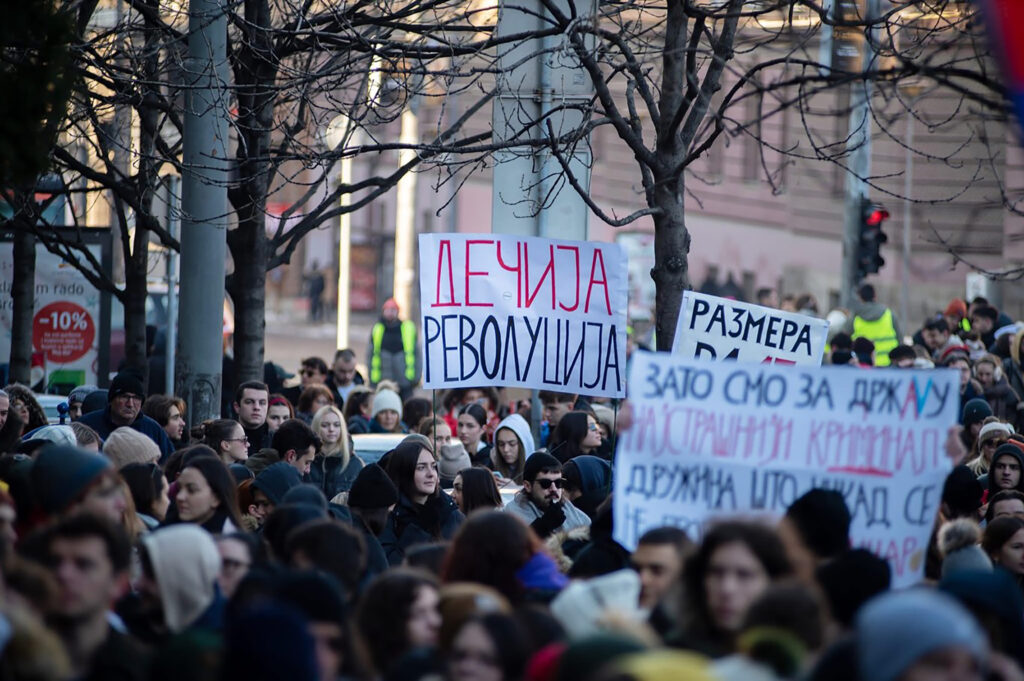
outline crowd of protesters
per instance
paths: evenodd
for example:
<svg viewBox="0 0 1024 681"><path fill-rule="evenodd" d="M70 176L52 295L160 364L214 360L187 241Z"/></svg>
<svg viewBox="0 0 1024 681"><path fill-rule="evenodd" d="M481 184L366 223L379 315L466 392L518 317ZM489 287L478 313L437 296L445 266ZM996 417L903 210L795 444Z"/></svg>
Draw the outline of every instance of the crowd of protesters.
<svg viewBox="0 0 1024 681"><path fill-rule="evenodd" d="M889 563L850 542L851 511L841 493L814 488L793 502L781 520L721 518L707 526L699 543L675 526L651 528L631 552L614 541L612 463L617 430L629 427L629 408L561 393L541 392L540 437L535 440L529 401L512 401L500 386L456 389L430 399L410 395L413 332L390 316L369 350L392 353L367 381L357 370L355 352L339 350L332 364L314 356L303 361L298 384L279 393L260 382L241 383L230 397L231 416L185 429L186 403L174 395L147 394L141 376L122 370L105 390L83 385L68 396L70 424L51 425L30 390L13 384L0 395L0 679L308 681L449 679L455 681L693 680L1024 681L1024 438L1020 431L1024 329L979 300L955 304L923 325L913 344L891 343L884 363L899 367L952 367L961 371L962 431L946 446L956 465L946 481L921 586L892 591ZM874 292L863 290L864 307L831 338L829 362L866 368L878 364L874 349L900 337L893 315L870 309ZM374 464L363 462L353 434L396 433L399 443ZM384 375L395 365L404 383Z"/></svg>

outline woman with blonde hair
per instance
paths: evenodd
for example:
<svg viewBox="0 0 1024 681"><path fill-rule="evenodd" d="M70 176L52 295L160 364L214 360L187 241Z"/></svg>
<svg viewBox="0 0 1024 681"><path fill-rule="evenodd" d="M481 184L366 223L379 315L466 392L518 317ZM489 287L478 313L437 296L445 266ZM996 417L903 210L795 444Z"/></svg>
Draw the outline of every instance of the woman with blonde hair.
<svg viewBox="0 0 1024 681"><path fill-rule="evenodd" d="M352 453L349 434L342 412L334 404L321 407L314 416L311 427L323 443L310 468L309 481L323 491L326 498L331 499L339 493L349 491L364 463L360 458Z"/></svg>

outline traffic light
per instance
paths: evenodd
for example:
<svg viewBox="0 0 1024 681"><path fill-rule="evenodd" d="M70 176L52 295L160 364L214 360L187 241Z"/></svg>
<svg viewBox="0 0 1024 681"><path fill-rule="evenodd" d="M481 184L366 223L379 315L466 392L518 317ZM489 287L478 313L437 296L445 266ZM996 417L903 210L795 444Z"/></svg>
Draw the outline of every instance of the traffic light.
<svg viewBox="0 0 1024 681"><path fill-rule="evenodd" d="M889 240L883 229L885 221L890 217L889 213L882 205L874 203L867 199L862 199L857 264L857 277L860 282L866 275L877 273L885 262L881 254L881 246Z"/></svg>

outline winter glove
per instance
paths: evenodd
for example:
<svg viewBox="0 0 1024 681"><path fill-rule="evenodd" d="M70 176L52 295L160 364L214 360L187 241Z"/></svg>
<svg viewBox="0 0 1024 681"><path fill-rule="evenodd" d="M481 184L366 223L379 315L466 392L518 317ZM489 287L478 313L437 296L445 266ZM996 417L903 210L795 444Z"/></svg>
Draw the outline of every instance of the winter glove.
<svg viewBox="0 0 1024 681"><path fill-rule="evenodd" d="M561 502L553 502L548 507L542 516L536 519L531 525L532 528L541 539L545 539L562 526L566 519L565 511Z"/></svg>

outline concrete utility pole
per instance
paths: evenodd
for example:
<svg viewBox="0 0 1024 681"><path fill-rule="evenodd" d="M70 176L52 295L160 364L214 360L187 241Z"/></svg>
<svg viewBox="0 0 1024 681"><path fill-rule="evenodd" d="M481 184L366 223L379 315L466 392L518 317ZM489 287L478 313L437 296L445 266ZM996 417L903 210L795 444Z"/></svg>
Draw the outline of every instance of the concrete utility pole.
<svg viewBox="0 0 1024 681"><path fill-rule="evenodd" d="M865 30L865 39L863 45L863 80L851 85L849 124L847 146L853 149L848 158L844 207L844 220L840 300L841 306L849 309L855 301L855 292L860 282L857 276L857 261L862 213L862 199L867 196L869 188L865 179L871 173L871 130L872 124L870 103L873 87L871 72L876 69L871 23L878 15L879 0L867 0L862 3L845 3L858 8L863 12L861 17L854 16L849 18L866 20L870 25Z"/></svg>
<svg viewBox="0 0 1024 681"><path fill-rule="evenodd" d="M576 129L583 121L583 114L575 110L563 110L545 115L565 103L589 101L593 88L587 72L579 65L568 37L564 34L524 40L511 48L501 48L498 79L499 94L492 109L492 128L494 142L514 140L520 128L530 121L542 121L541 130L534 129L534 138L547 134L549 120L556 136ZM492 233L579 240L587 240L589 211L579 194L566 183L552 196L561 166L547 149L539 151L525 146L496 153L492 184ZM514 3L501 2L496 30L499 36L541 31L552 26L542 0L518 0ZM574 154L566 153L568 164L583 187L589 189L591 157L586 144L578 144ZM596 12L594 0L557 0L559 8L568 15L574 10L580 21L592 20ZM536 391L532 391L531 426L538 445L542 410Z"/></svg>
<svg viewBox="0 0 1024 681"><path fill-rule="evenodd" d="M417 177L415 172L409 172L400 179L396 188L396 199L393 294L403 316L408 319L415 319L419 316L413 309L413 285L416 280L415 254L416 244L415 221ZM405 145L415 145L419 140L417 104L413 99L402 113L399 143ZM416 151L412 149L402 149L398 155L398 166L401 167L415 159Z"/></svg>
<svg viewBox="0 0 1024 681"><path fill-rule="evenodd" d="M189 34L185 78L187 90L183 142L181 268L181 288L179 321L180 343L177 356L176 393L187 402L189 427L220 414L222 372L223 298L225 275L227 204L228 105L226 47L226 16L223 0L191 0L189 7Z"/></svg>

